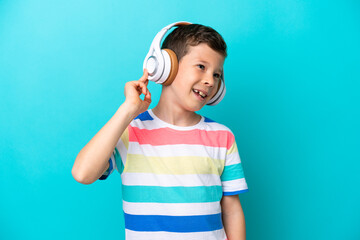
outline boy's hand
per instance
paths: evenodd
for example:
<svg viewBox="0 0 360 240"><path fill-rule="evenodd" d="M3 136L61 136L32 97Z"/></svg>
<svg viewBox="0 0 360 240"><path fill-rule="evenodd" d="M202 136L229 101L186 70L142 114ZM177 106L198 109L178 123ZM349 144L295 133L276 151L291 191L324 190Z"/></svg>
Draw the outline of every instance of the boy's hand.
<svg viewBox="0 0 360 240"><path fill-rule="evenodd" d="M128 104L135 112L136 116L141 113L147 110L151 102L151 95L148 89L147 90L148 78L148 74L147 69L145 69L142 77L137 81L131 81L126 83L125 88L125 98L126 96L125 103ZM146 95L145 96L143 101L140 97L141 93L142 94Z"/></svg>

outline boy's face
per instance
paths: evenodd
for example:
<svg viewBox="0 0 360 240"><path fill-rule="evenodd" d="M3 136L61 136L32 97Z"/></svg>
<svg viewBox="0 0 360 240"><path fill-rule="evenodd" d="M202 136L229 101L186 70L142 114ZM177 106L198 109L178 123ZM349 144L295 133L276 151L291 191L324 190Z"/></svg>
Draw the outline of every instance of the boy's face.
<svg viewBox="0 0 360 240"><path fill-rule="evenodd" d="M173 82L169 87L171 91L170 97L172 98L173 102L178 104L187 111L199 111L215 94L219 86L224 62L224 57L219 53L210 48L206 43L202 43L196 46L189 46L187 54L180 59L178 72Z"/></svg>

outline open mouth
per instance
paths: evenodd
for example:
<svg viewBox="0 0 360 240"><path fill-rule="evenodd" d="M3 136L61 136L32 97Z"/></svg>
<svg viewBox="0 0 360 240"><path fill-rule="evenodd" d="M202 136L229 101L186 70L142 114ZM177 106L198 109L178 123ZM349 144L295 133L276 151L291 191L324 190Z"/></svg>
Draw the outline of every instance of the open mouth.
<svg viewBox="0 0 360 240"><path fill-rule="evenodd" d="M203 99L205 99L207 96L205 93L196 89L193 89L193 92L197 95L201 97Z"/></svg>

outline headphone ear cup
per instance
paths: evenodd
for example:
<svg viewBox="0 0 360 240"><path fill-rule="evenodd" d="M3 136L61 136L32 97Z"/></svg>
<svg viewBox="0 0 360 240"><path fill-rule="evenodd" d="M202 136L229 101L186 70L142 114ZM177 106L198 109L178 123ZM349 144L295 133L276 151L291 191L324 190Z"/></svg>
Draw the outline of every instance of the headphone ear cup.
<svg viewBox="0 0 360 240"><path fill-rule="evenodd" d="M171 63L169 75L165 81L163 83L164 86L167 86L171 84L175 78L177 74L178 70L178 62L177 57L175 53L175 52L170 49L161 49L163 50L169 55L170 59L170 65Z"/></svg>
<svg viewBox="0 0 360 240"><path fill-rule="evenodd" d="M221 80L219 84L218 90L217 91L215 95L208 101L207 105L213 106L218 104L224 97L226 92L226 87L224 81L225 80Z"/></svg>

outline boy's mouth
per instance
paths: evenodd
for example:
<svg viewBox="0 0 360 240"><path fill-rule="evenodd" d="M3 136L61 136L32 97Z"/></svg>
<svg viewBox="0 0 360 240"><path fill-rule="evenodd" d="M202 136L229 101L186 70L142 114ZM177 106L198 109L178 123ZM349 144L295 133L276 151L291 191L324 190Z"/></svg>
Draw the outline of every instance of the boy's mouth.
<svg viewBox="0 0 360 240"><path fill-rule="evenodd" d="M202 98L203 98L203 99L207 97L207 93L200 90L194 89L193 88L193 92L198 95Z"/></svg>

